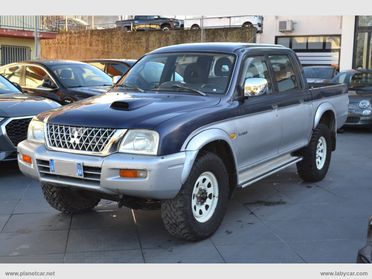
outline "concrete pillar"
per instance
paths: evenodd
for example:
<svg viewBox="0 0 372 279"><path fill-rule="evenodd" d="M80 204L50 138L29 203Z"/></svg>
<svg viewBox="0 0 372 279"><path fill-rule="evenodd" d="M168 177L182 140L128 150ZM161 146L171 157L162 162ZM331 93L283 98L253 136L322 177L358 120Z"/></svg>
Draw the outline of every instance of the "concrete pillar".
<svg viewBox="0 0 372 279"><path fill-rule="evenodd" d="M352 67L353 58L354 50L354 42L355 20L355 16L343 16L342 19L342 23L341 44L340 65L340 70L344 70L351 69Z"/></svg>

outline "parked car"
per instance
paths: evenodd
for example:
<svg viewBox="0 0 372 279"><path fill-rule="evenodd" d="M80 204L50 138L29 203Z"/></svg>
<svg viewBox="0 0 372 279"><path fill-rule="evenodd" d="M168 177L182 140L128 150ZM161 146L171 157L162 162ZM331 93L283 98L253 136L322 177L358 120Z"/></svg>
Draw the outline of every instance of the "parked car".
<svg viewBox="0 0 372 279"><path fill-rule="evenodd" d="M304 74L304 75L308 83L330 83L332 80L337 74L338 73L336 68L332 66L305 66L304 68L303 66Z"/></svg>
<svg viewBox="0 0 372 279"><path fill-rule="evenodd" d="M200 30L202 25L205 29L215 28L222 28L241 27L246 28L251 27L255 27L258 33L262 33L263 21L263 16L252 15L232 16L222 15L220 16L203 16L205 17L197 16L190 16L186 17L184 21L185 29Z"/></svg>
<svg viewBox="0 0 372 279"><path fill-rule="evenodd" d="M169 18L156 15L136 15L132 17L134 18L129 19L116 21L116 26L122 28L123 28L127 31L137 31L154 30L158 30L167 31L177 29L183 29L184 25L184 21L174 18Z"/></svg>
<svg viewBox="0 0 372 279"><path fill-rule="evenodd" d="M16 160L17 156L16 147L19 143L27 138L27 133L28 125L34 115L59 107L59 104L50 100L38 97L31 97L21 93L17 87L5 78L0 75L0 161Z"/></svg>
<svg viewBox="0 0 372 279"><path fill-rule="evenodd" d="M357 259L357 263L372 263L372 217L370 217L369 220L368 225L367 242L365 246L358 251Z"/></svg>
<svg viewBox="0 0 372 279"><path fill-rule="evenodd" d="M343 83L347 85L349 89L349 112L348 117L346 121L345 126L361 126L368 127L372 128L372 70L366 70L361 69L357 70L349 70L340 72L331 82L338 83Z"/></svg>
<svg viewBox="0 0 372 279"><path fill-rule="evenodd" d="M128 71L128 69L132 67L137 60L131 59L91 59L82 61L98 68L99 69L103 71L111 77L120 76L120 77Z"/></svg>
<svg viewBox="0 0 372 279"><path fill-rule="evenodd" d="M109 93L66 106L53 112L40 114L29 126L29 138L18 145L19 167L24 174L39 180L46 199L51 206L62 212L70 214L94 208L102 198L118 201L119 205L137 209L160 207L165 228L176 237L192 241L204 239L213 234L220 225L227 207L228 200L235 188L244 188L290 165L297 164L298 173L303 180L313 182L322 180L328 172L332 152L336 146L336 131L344 122L347 116L348 95L346 85L331 85L308 89L298 58L292 50L281 46L237 43L202 43L198 44L184 44L160 48L144 56L122 77ZM31 156L32 163L25 161L22 156ZM43 134L35 131L44 130Z"/></svg>
<svg viewBox="0 0 372 279"><path fill-rule="evenodd" d="M23 91L34 96L40 96L51 99L63 105L71 103L76 101L103 93L109 90L112 85L112 78L95 67L86 63L73 61L61 60L40 60L36 61L30 61L13 63L0 67L0 73L11 81L20 85Z"/></svg>

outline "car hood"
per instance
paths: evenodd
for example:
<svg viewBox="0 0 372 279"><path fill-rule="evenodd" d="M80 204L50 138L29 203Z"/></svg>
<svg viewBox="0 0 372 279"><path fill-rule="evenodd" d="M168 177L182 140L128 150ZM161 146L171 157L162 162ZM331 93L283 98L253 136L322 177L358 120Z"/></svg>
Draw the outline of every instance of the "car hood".
<svg viewBox="0 0 372 279"><path fill-rule="evenodd" d="M0 117L14 117L31 116L56 108L60 106L59 104L51 100L39 97L33 97L18 93L13 94L0 94Z"/></svg>
<svg viewBox="0 0 372 279"><path fill-rule="evenodd" d="M41 119L48 117L48 123L64 125L92 127L120 128L131 129L129 128L153 129L161 123L172 118L201 109L217 105L220 101L220 97L209 96L205 96L170 94L136 93L125 93L112 92L84 100L62 107L51 113L42 114L38 117Z"/></svg>
<svg viewBox="0 0 372 279"><path fill-rule="evenodd" d="M349 102L352 103L356 103L362 100L372 100L372 87L368 87L370 88L365 88L357 90L353 89L351 89L348 91L349 97Z"/></svg>

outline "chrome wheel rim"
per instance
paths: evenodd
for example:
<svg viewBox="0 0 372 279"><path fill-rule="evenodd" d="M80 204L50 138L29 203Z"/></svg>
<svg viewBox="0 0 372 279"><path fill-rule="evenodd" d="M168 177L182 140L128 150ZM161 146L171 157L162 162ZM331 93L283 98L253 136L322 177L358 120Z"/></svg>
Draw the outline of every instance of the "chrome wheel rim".
<svg viewBox="0 0 372 279"><path fill-rule="evenodd" d="M193 215L198 222L203 223L207 222L213 215L215 211L218 201L218 183L217 179L213 173L209 172L204 172L199 176L194 185L191 199L191 203Z"/></svg>
<svg viewBox="0 0 372 279"><path fill-rule="evenodd" d="M316 151L316 166L318 170L321 170L323 167L325 163L327 154L327 144L326 140L323 136L318 139L318 141Z"/></svg>

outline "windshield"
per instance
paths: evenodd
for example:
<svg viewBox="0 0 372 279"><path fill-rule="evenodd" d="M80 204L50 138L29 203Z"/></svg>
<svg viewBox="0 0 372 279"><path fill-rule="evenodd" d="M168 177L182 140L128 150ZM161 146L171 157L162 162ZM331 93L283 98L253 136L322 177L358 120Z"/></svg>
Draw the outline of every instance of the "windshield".
<svg viewBox="0 0 372 279"><path fill-rule="evenodd" d="M352 76L350 84L350 88L352 88L362 92L364 91L368 91L371 92L372 90L372 72L367 72L363 73L356 73Z"/></svg>
<svg viewBox="0 0 372 279"><path fill-rule="evenodd" d="M20 92L12 83L7 80L2 76L0 74L0 94L21 93Z"/></svg>
<svg viewBox="0 0 372 279"><path fill-rule="evenodd" d="M63 86L67 88L82 87L108 86L112 86L112 81L111 77L106 74L102 71L93 66L86 64L82 64L79 63L75 64L60 64L49 66L58 79Z"/></svg>
<svg viewBox="0 0 372 279"><path fill-rule="evenodd" d="M225 94L229 83L235 59L234 55L228 54L204 53L169 53L165 54L155 54L146 56L133 66L119 83L119 86L135 89L139 91L150 90L159 91L186 92L203 95L210 93L219 94Z"/></svg>
<svg viewBox="0 0 372 279"><path fill-rule="evenodd" d="M327 67L316 68L318 67L304 67L304 74L305 78L311 78L328 79L332 79L334 75L335 71L333 67L325 68Z"/></svg>

